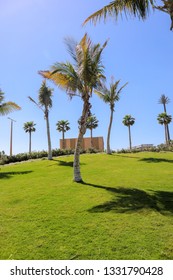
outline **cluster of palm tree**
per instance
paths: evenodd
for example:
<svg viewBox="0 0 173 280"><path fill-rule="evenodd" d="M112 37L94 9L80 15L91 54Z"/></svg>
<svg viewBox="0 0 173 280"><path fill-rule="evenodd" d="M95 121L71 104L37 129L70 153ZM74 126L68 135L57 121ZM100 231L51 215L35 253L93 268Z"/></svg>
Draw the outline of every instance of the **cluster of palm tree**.
<svg viewBox="0 0 173 280"><path fill-rule="evenodd" d="M112 82L108 90L105 85L106 78L104 74L104 66L102 63L102 54L107 44L107 40L102 46L99 44L93 44L86 33L79 43L72 41L66 41L69 52L74 63L69 62L61 63L56 63L47 71L38 71L45 78L52 80L57 86L66 91L71 98L74 96L79 96L83 103L83 107L80 121L79 132L74 157L74 182L81 182L82 178L80 170L80 151L82 140L87 128L87 120L90 115L91 106L90 99L93 92L97 93L104 101L110 105L111 114L107 138L107 152L110 153L110 135L114 112L115 102L119 100L119 94L126 85L128 83L125 84L118 90L119 81ZM157 5L157 1L153 0L114 0L104 7L87 18L84 23L85 24L89 21L96 23L102 18L106 19L111 16L118 18L119 14L125 13L126 15L131 14L140 18L145 19L151 9L157 9L170 15L171 21L171 31L173 28L173 0L161 0L162 6ZM46 86L45 80L40 88L38 102L30 97L28 98L37 105L43 112L46 122L48 142L48 158L52 159L49 123L49 110L52 106L52 102L51 98L52 94L52 90ZM129 115L124 118L123 123L130 128L134 121L134 119ZM165 118L164 117L165 133L168 141L168 118L165 123ZM8 111L8 110L0 104L0 111L3 115L4 109ZM11 104L10 111L13 109L20 109ZM0 96L0 103L3 101L2 94Z"/></svg>
<svg viewBox="0 0 173 280"><path fill-rule="evenodd" d="M81 124L79 130L78 139L75 151L74 160L74 182L81 182L82 180L80 169L80 149L83 137L86 131L86 121L90 113L91 106L90 101L90 97L92 96L92 92L102 86L102 81L106 80L103 72L104 68L101 62L101 56L103 51L107 44L107 40L101 47L100 44L93 45L91 41L86 34L79 43L74 42L69 45L69 41L67 44L69 52L75 64L69 62L65 63L57 63L52 66L50 70L46 71L41 71L39 72L43 77L51 80L59 87L66 91L69 96L72 97L77 95L80 96L83 102L83 107L81 119ZM152 0L116 0L111 2L107 5L87 18L84 23L85 25L89 20L95 23L102 18L106 19L107 17L112 16L116 17L124 11L126 15L131 14L140 18L145 19L148 14L150 8L154 9L158 9L169 14L171 18L171 31L173 27L173 1L169 0L162 0L163 4L162 6L155 5L156 1ZM111 120L110 118L109 134L107 143L109 142L109 138L111 127ZM110 153L109 144L107 144L107 149Z"/></svg>
<svg viewBox="0 0 173 280"><path fill-rule="evenodd" d="M64 63L57 63L52 66L50 70L44 71L38 71L42 76L54 82L57 86L66 91L71 98L75 96L80 96L83 102L83 108L79 123L79 132L76 145L74 157L74 182L81 182L82 180L80 169L80 151L82 143L82 140L87 128L91 129L91 147L92 145L92 133L91 122L93 122L93 117L91 118L91 107L90 99L93 92L102 98L105 102L109 104L111 112L110 121L108 129L107 142L107 153L110 154L111 153L110 144L110 136L114 110L115 102L119 100L121 91L127 84L127 83L119 88L120 80L116 81L112 80L109 90L106 86L106 78L104 75L104 66L102 63L102 53L107 44L107 40L102 46L99 44L93 44L93 43L86 33L79 43L72 41L66 41L69 52L73 60L73 63L68 62Z"/></svg>

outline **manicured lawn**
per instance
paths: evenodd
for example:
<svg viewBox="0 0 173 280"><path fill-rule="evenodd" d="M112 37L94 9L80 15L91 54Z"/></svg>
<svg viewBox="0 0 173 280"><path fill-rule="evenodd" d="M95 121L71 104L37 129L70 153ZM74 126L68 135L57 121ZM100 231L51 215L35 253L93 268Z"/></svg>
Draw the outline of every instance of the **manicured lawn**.
<svg viewBox="0 0 173 280"><path fill-rule="evenodd" d="M135 154L117 154L109 156L104 154L81 155L81 168L85 184L77 184L72 181L73 173L72 163L73 156L55 158L53 161L41 160L0 167L0 259L101 259L173 259L173 153L139 153Z"/></svg>

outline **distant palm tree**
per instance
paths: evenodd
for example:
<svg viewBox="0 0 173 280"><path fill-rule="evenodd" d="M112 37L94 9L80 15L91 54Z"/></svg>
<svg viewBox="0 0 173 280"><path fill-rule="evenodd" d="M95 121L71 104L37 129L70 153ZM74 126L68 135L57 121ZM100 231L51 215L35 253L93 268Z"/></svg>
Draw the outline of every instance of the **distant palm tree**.
<svg viewBox="0 0 173 280"><path fill-rule="evenodd" d="M171 0L161 0L163 4L162 7L154 4L158 1L154 0L113 0L115 1L111 1L108 5L106 5L102 8L91 15L85 20L83 24L85 24L89 21L91 21L95 24L103 18L105 20L109 17L113 17L117 19L120 13L122 16L123 12L127 17L128 14L139 18L145 20L148 15L150 11L150 9L157 9L161 11L169 14L171 19L171 25L170 30L172 30L173 28L173 1Z"/></svg>
<svg viewBox="0 0 173 280"><path fill-rule="evenodd" d="M49 117L49 110L52 106L52 95L53 89L49 88L46 84L46 81L44 80L39 90L38 101L38 103L33 99L29 96L28 98L34 103L43 111L45 120L46 120L47 135L48 143L48 159L51 160L52 158L51 140L50 134Z"/></svg>
<svg viewBox="0 0 173 280"><path fill-rule="evenodd" d="M57 128L56 129L60 132L62 132L62 137L63 143L62 147L64 150L65 146L65 142L64 144L65 136L65 132L69 130L70 130L70 125L69 127L70 123L67 121L69 120L61 120L56 123Z"/></svg>
<svg viewBox="0 0 173 280"><path fill-rule="evenodd" d="M166 128L169 123L171 123L172 119L172 116L167 114L167 113L164 112L164 113L159 114L157 118L157 119L159 123L159 124L164 125L165 129L165 141L168 146L169 144L168 136L167 134L167 130Z"/></svg>
<svg viewBox="0 0 173 280"><path fill-rule="evenodd" d="M130 151L132 148L131 133L131 129L130 128L135 122L135 118L134 118L130 115L125 115L122 122L123 122L124 125L128 127L129 135L129 143Z"/></svg>
<svg viewBox="0 0 173 280"><path fill-rule="evenodd" d="M93 91L101 82L101 80L105 79L104 72L104 67L102 63L102 53L107 44L107 40L102 46L99 44L93 44L89 37L88 37L86 33L79 43L72 41L67 41L68 50L73 60L73 64L69 62L61 63L56 63L51 69L51 71L41 71L39 72L43 77L51 79L54 83L67 92L70 97L77 96L81 97L83 103L83 107L81 119L81 124L79 128L79 132L74 156L74 182L82 182L82 179L80 169L80 151L83 137L86 131L86 120L89 115L91 107L90 100Z"/></svg>
<svg viewBox="0 0 173 280"><path fill-rule="evenodd" d="M112 80L110 84L110 88L108 89L105 84L103 84L100 86L94 91L104 102L109 104L111 113L110 114L110 118L108 130L107 139L107 154L111 154L110 142L111 126L112 128L113 116L114 112L115 104L120 98L120 94L122 90L127 84L127 83L118 89L118 88L120 81L121 80L114 82L112 77Z"/></svg>
<svg viewBox="0 0 173 280"><path fill-rule="evenodd" d="M20 110L21 108L20 106L15 103L10 101L6 102L4 102L5 97L4 96L4 92L2 92L1 88L0 91L0 115L5 115L10 113L16 110Z"/></svg>
<svg viewBox="0 0 173 280"><path fill-rule="evenodd" d="M163 104L165 114L166 112L167 114L166 105L166 104L170 103L170 99L163 94L162 94L159 100L159 104ZM167 137L168 141L170 141L170 137L169 128L168 124L166 125L166 129Z"/></svg>
<svg viewBox="0 0 173 280"><path fill-rule="evenodd" d="M24 123L24 127L23 127L25 132L28 133L29 133L29 153L31 153L31 136L32 132L35 132L36 130L35 125L33 121L28 122Z"/></svg>
<svg viewBox="0 0 173 280"><path fill-rule="evenodd" d="M87 130L88 128L90 131L90 136L91 148L93 148L93 129L97 128L98 126L99 121L97 119L95 115L92 115L88 117L86 123Z"/></svg>

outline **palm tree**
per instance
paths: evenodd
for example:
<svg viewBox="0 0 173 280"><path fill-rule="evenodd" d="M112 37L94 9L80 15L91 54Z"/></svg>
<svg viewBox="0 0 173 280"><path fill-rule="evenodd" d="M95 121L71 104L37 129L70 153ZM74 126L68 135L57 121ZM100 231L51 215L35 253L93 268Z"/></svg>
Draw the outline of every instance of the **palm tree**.
<svg viewBox="0 0 173 280"><path fill-rule="evenodd" d="M69 127L70 123L67 121L69 120L61 120L56 123L57 128L56 129L60 132L62 132L62 137L63 143L62 148L64 149L65 147L64 142L65 136L65 132L69 130L70 130L70 125Z"/></svg>
<svg viewBox="0 0 173 280"><path fill-rule="evenodd" d="M111 126L112 128L113 116L114 112L115 104L120 98L120 94L122 90L127 84L127 83L118 89L118 88L120 81L121 80L114 82L113 77L108 90L105 84L101 84L95 92L99 97L103 99L104 102L109 104L110 108L110 119L108 128L107 139L107 151L106 149L107 154L111 154L110 142Z"/></svg>
<svg viewBox="0 0 173 280"><path fill-rule="evenodd" d="M128 127L129 135L129 143L130 151L132 148L131 133L131 129L130 128L135 122L135 118L134 118L130 115L125 115L122 122L123 122L124 125Z"/></svg>
<svg viewBox="0 0 173 280"><path fill-rule="evenodd" d="M4 102L5 97L4 96L4 92L2 92L1 88L0 90L0 115L5 115L16 110L20 110L21 108L20 106L15 103L10 101L6 102Z"/></svg>
<svg viewBox="0 0 173 280"><path fill-rule="evenodd" d="M163 104L165 114L166 112L167 114L166 105L166 104L170 103L170 99L163 94L162 94L159 100L159 104ZM170 141L170 138L169 127L170 126L166 125L166 129L167 137L168 141Z"/></svg>
<svg viewBox="0 0 173 280"><path fill-rule="evenodd" d="M33 121L28 122L24 123L24 127L23 127L25 132L28 133L29 133L29 153L31 153L31 136L32 132L35 132L36 130L35 125Z"/></svg>
<svg viewBox="0 0 173 280"><path fill-rule="evenodd" d="M132 15L139 18L140 19L145 20L149 13L151 9L157 9L163 12L165 12L169 14L171 19L171 25L170 30L172 30L173 28L173 1L171 0L161 0L163 4L162 7L154 4L158 1L154 0L113 0L115 1L111 1L108 5L106 5L102 8L91 15L85 20L83 24L85 24L89 21L92 21L95 25L102 17L105 21L108 17L113 17L118 18L119 14Z"/></svg>
<svg viewBox="0 0 173 280"><path fill-rule="evenodd" d="M49 118L49 110L52 106L52 95L53 89L49 88L46 84L46 80L44 80L39 90L38 99L38 103L33 99L29 96L29 99L34 103L43 111L45 120L46 120L47 137L48 143L48 159L51 160L52 160L52 156L51 141L50 133Z"/></svg>
<svg viewBox="0 0 173 280"><path fill-rule="evenodd" d="M71 40L66 41L69 52L75 64L69 62L63 63L56 63L53 67L52 65L51 71L41 71L39 72L43 77L51 79L57 85L64 90L66 90L67 94L72 98L74 96L78 96L82 99L83 105L81 120L81 124L79 127L79 132L75 150L74 159L74 182L81 182L82 180L80 169L80 150L82 142L83 137L86 131L86 121L89 115L91 106L90 101L94 87L95 89L105 77L103 73L104 68L102 64L101 57L103 51L107 44L107 40L101 47L100 44L95 44L94 45L86 33L79 43L77 43Z"/></svg>
<svg viewBox="0 0 173 280"><path fill-rule="evenodd" d="M87 120L86 124L86 128L90 130L91 148L93 147L93 138L92 140L93 136L93 129L97 128L98 126L98 122L99 122L96 117L95 115L92 115L88 117Z"/></svg>
<svg viewBox="0 0 173 280"><path fill-rule="evenodd" d="M165 139L166 145L169 145L168 135L167 134L167 130L166 128L168 124L172 121L172 116L167 114L167 113L164 112L164 113L159 114L157 118L157 119L159 123L159 124L164 125L165 129Z"/></svg>

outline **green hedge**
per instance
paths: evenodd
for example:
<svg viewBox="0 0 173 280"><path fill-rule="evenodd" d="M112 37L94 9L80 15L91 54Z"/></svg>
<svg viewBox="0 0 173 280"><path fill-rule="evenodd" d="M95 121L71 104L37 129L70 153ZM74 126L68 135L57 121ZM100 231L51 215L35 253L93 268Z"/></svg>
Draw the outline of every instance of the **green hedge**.
<svg viewBox="0 0 173 280"><path fill-rule="evenodd" d="M32 154L26 153L21 153L11 156L6 156L4 152L0 152L0 165L1 165L18 162L25 161L32 159L36 159L49 157L48 156L48 152L44 150L36 152L37 151L30 153ZM52 156L55 157L61 156L64 155L70 155L74 154L74 150L70 149L53 149L52 152ZM99 152L99 151L92 148L92 149L85 150L81 150L80 153L95 153Z"/></svg>

